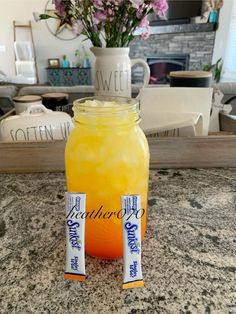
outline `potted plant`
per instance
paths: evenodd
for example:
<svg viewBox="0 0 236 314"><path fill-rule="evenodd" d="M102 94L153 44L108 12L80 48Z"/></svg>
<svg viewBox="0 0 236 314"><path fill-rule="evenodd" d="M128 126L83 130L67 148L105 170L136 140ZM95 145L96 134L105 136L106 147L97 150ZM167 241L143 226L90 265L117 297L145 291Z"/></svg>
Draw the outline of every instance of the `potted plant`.
<svg viewBox="0 0 236 314"><path fill-rule="evenodd" d="M134 32L138 27L141 28L141 39L149 38L150 30L147 14L154 12L158 16L163 16L168 7L167 0L112 0L108 1L102 0L90 0L86 1L78 0L53 0L55 7L56 15L51 17L67 20L70 16L73 31L77 34L83 34L90 40L93 46L91 50L99 61L95 63L95 92L108 95L110 93L117 96L127 96L131 95L131 62L128 57L129 51L128 45L134 37ZM48 19L52 16L41 14L34 13L36 20ZM138 61L143 64L147 78L149 72L149 68L143 60ZM128 92L123 92L125 88Z"/></svg>

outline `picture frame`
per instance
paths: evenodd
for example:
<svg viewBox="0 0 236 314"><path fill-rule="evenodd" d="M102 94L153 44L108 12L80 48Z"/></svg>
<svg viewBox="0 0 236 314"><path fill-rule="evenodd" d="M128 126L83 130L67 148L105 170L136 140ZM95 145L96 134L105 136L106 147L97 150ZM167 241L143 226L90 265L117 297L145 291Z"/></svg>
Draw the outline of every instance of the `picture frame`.
<svg viewBox="0 0 236 314"><path fill-rule="evenodd" d="M52 59L48 59L48 67L51 68L59 68L60 66L60 60L58 58L54 58Z"/></svg>

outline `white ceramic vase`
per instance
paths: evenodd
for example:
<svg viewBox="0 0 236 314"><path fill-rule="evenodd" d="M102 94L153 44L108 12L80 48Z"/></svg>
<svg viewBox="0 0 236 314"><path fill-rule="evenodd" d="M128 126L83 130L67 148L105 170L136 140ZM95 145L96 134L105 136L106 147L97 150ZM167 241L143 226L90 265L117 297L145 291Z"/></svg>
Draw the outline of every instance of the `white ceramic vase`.
<svg viewBox="0 0 236 314"><path fill-rule="evenodd" d="M110 96L127 97L131 97L132 90L131 89L131 67L135 64L141 64L144 69L144 76L143 85L146 86L148 85L150 76L150 70L148 64L144 60L140 59L129 59L129 48L109 48L91 47L90 49L96 58L94 66L94 79L95 95L100 96Z"/></svg>

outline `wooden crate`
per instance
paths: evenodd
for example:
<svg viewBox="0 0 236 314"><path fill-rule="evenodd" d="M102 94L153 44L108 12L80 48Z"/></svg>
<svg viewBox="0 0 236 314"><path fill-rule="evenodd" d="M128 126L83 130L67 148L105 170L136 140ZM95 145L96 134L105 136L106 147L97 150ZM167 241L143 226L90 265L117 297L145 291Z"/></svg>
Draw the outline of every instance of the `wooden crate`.
<svg viewBox="0 0 236 314"><path fill-rule="evenodd" d="M171 138L165 137L148 138L150 150L150 168L189 168L230 167L236 167L236 135L212 135L207 137L175 137ZM6 173L41 172L51 172L64 171L64 155L65 141L59 140L60 141L37 142L12 142L6 143L0 142L0 173Z"/></svg>

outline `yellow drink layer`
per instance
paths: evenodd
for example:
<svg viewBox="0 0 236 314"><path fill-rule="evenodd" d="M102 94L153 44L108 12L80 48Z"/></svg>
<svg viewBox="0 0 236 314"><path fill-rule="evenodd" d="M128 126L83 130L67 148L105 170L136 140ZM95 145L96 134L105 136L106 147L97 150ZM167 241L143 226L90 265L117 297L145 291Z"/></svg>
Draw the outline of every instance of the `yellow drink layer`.
<svg viewBox="0 0 236 314"><path fill-rule="evenodd" d="M87 204L86 209L85 242L85 249L88 254L99 257L106 258L114 258L122 256L122 237L120 203L120 196L127 194L140 194L142 202L141 207L145 209L145 213L142 218L142 237L144 236L146 225L146 212L148 181L149 158L148 145L144 134L138 125L139 117L135 104L120 103L112 101L93 101L89 100L81 104L74 104L74 115L75 127L70 136L66 146L65 159L66 170L67 190L73 192L79 191L86 193Z"/></svg>

